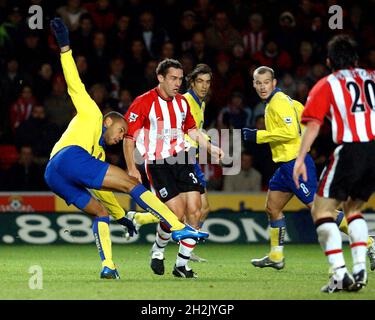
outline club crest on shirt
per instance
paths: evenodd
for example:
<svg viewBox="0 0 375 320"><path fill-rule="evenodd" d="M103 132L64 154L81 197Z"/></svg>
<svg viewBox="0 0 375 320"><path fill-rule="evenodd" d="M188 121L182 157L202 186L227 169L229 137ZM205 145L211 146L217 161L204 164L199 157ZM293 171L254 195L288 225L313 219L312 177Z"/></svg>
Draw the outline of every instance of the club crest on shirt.
<svg viewBox="0 0 375 320"><path fill-rule="evenodd" d="M135 122L138 117L138 115L132 112L131 112L129 116L129 122Z"/></svg>
<svg viewBox="0 0 375 320"><path fill-rule="evenodd" d="M163 188L159 190L160 195L162 198L166 198L168 195L168 191L165 189L167 188Z"/></svg>

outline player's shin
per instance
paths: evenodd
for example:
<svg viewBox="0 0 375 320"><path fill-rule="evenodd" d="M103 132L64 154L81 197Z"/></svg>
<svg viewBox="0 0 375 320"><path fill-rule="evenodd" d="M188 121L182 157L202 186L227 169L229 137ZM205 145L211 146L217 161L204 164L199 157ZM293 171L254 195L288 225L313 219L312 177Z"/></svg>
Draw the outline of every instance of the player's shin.
<svg viewBox="0 0 375 320"><path fill-rule="evenodd" d="M176 261L176 267L180 267L184 266L187 270L191 269L187 266L187 264L194 249L196 245L196 240L189 238L180 241L179 250Z"/></svg>
<svg viewBox="0 0 375 320"><path fill-rule="evenodd" d="M342 246L342 241L340 232L333 218L324 218L318 219L315 223L319 242L324 252L328 259L329 264L332 271L336 274L338 279L342 279L347 271L343 255Z"/></svg>
<svg viewBox="0 0 375 320"><path fill-rule="evenodd" d="M186 226L180 222L173 212L164 204L153 194L145 188L142 184L139 184L133 188L130 192L130 194L141 207L158 217L162 221L164 222L171 231L180 230Z"/></svg>
<svg viewBox="0 0 375 320"><path fill-rule="evenodd" d="M167 245L171 237L171 232L166 225L161 222L157 225L157 228L155 240L155 241L152 248L152 252L160 252L164 254L165 248Z"/></svg>
<svg viewBox="0 0 375 320"><path fill-rule="evenodd" d="M363 270L366 270L366 256L367 250L368 232L368 228L366 222L363 217L360 213L348 216L348 225L350 241L351 250L353 261L353 274L356 274Z"/></svg>
<svg viewBox="0 0 375 320"><path fill-rule="evenodd" d="M269 254L269 258L273 261L281 261L283 258L283 251L286 228L286 224L284 216L283 218L274 221L270 221L270 231L269 229L270 236L271 250Z"/></svg>
<svg viewBox="0 0 375 320"><path fill-rule="evenodd" d="M112 252L110 235L109 226L109 217L96 217L93 222L92 228L95 240L96 245L98 249L100 257L102 261L102 266L107 267L111 269L115 269L115 266L112 260Z"/></svg>

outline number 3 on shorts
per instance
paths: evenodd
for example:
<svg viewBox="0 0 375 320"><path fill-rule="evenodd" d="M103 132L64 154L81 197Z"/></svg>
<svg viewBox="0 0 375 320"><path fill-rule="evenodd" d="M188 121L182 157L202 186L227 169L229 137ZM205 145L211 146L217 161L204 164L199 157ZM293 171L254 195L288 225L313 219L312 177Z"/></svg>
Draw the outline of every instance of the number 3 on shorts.
<svg viewBox="0 0 375 320"><path fill-rule="evenodd" d="M189 173L189 175L192 179L194 184L197 184L198 182L198 181L194 173Z"/></svg>

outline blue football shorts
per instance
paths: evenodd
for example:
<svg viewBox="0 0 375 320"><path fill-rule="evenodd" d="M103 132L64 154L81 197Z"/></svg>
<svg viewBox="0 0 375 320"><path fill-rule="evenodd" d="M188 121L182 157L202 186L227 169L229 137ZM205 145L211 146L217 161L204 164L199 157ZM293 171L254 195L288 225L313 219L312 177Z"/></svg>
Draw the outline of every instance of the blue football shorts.
<svg viewBox="0 0 375 320"><path fill-rule="evenodd" d="M308 178L307 182L303 181L302 176L299 179L300 184L300 188L298 190L293 180L293 170L295 159L287 162L282 163L270 180L269 183L269 190L274 191L278 191L292 193L296 195L304 204L308 204L312 202L315 194L317 190L318 181L317 180L316 168L313 160L309 154L307 154L305 159L305 163L307 171Z"/></svg>
<svg viewBox="0 0 375 320"><path fill-rule="evenodd" d="M197 161L194 165L196 175L199 181L203 188L206 188L207 186L207 182L204 175L198 162Z"/></svg>
<svg viewBox="0 0 375 320"><path fill-rule="evenodd" d="M69 146L62 149L50 159L47 165L44 177L51 190L65 200L68 205L73 204L78 208L82 210L85 208L91 198L91 193L86 189L101 189L104 178L110 164L99 160L92 156L85 150L81 147L77 146Z"/></svg>

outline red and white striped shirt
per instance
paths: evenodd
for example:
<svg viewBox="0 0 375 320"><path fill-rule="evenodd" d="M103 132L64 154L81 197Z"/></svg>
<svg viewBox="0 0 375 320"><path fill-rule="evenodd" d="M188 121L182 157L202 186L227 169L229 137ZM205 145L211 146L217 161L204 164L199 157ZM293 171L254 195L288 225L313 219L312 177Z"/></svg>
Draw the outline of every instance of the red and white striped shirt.
<svg viewBox="0 0 375 320"><path fill-rule="evenodd" d="M136 143L137 148L143 157L148 160L164 159L176 154L186 148L184 136L188 131L196 127L194 119L191 114L186 100L181 94L177 94L174 98L167 99L161 96L158 88L155 88L136 98L126 113L125 118L128 124L127 138L133 139Z"/></svg>
<svg viewBox="0 0 375 320"><path fill-rule="evenodd" d="M338 70L337 71L322 79L313 87L309 94L305 108L302 115L302 124L314 120L323 123L324 117L327 115L331 121L333 141L338 144L356 142L366 142L375 140L375 71L357 68Z"/></svg>

